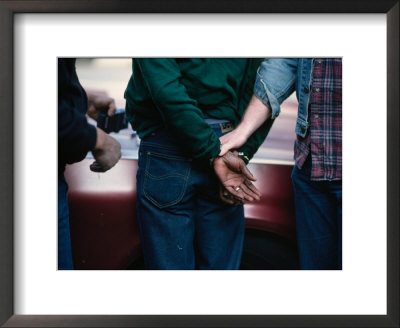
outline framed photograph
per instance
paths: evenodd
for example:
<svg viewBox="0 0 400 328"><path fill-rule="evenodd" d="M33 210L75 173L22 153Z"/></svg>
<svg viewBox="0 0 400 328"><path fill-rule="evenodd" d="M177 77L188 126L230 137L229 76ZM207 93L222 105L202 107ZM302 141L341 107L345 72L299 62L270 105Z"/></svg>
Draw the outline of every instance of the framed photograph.
<svg viewBox="0 0 400 328"><path fill-rule="evenodd" d="M196 327L200 326L217 327L399 327L399 234L399 94L399 1L303 1L293 0L271 1L208 1L196 2L152 0L146 1L6 1L0 1L0 60L1 64L0 87L1 104L0 135L0 283L0 325L7 327L43 327L60 326L83 327L147 327L151 326ZM56 175L57 141L56 137L57 61L58 57L99 58L171 57L339 57L343 60L343 194L343 271L268 270L255 271L171 271L95 270L59 271L56 265Z"/></svg>

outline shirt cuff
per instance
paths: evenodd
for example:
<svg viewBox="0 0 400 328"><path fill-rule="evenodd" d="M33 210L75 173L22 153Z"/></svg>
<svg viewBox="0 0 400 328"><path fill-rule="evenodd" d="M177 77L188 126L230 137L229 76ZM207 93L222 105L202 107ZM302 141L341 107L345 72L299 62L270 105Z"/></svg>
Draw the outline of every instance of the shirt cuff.
<svg viewBox="0 0 400 328"><path fill-rule="evenodd" d="M274 119L279 115L280 111L280 105L278 100L271 92L268 88L265 82L260 73L260 70L258 70L254 87L254 94L262 103L272 110L272 114L271 118Z"/></svg>

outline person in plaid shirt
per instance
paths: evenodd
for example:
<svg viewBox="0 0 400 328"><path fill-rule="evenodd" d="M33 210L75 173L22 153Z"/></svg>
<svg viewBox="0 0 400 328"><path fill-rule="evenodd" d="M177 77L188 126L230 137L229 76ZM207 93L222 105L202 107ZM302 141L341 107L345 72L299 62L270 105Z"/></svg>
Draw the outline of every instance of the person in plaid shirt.
<svg viewBox="0 0 400 328"><path fill-rule="evenodd" d="M292 179L295 193L296 223L300 268L311 270L342 270L342 58L271 58L263 61L258 70L252 99L241 122L235 130L220 138L222 144L220 156L244 143L261 124L267 120L273 120L279 115L281 103L295 90L299 104L295 131L297 136L294 148L295 165L292 174Z"/></svg>

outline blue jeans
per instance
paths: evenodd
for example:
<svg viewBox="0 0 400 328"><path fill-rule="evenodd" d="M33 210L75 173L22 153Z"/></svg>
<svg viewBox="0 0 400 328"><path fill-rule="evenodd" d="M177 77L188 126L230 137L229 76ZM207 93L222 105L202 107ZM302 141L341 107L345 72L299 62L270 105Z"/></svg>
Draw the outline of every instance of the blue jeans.
<svg viewBox="0 0 400 328"><path fill-rule="evenodd" d="M295 165L292 174L292 179L294 187L295 199L297 239L300 264L300 269L311 270L342 270L342 181L310 181L311 167L311 162L308 158L301 170Z"/></svg>
<svg viewBox="0 0 400 328"><path fill-rule="evenodd" d="M193 160L185 154L179 143L165 128L141 140L139 152L139 168L137 174L137 211L140 233L145 265L147 269L169 269L176 270L183 269L187 270L196 269L238 269L240 265L244 238L244 215L243 206L228 206L219 199L219 183L208 160Z"/></svg>
<svg viewBox="0 0 400 328"><path fill-rule="evenodd" d="M68 203L68 186L64 177L64 175L61 175L58 180L58 270L73 270L73 265L72 254L70 232L69 214Z"/></svg>

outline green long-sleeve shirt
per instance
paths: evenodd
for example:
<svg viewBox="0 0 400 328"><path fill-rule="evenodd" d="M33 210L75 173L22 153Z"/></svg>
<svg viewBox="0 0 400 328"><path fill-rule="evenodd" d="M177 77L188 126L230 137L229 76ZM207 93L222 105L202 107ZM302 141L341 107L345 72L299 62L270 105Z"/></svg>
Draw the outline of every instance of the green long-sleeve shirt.
<svg viewBox="0 0 400 328"><path fill-rule="evenodd" d="M220 149L220 143L217 136L204 120L206 118L226 119L231 121L234 126L238 125L251 97L257 69L262 59L230 58L142 58L133 60L132 68L133 73L125 92L127 116L133 128L142 138L162 127L167 127L181 142L190 155L194 158L212 158L218 156ZM250 159L265 139L271 123L267 122L249 138L246 144L240 148Z"/></svg>

